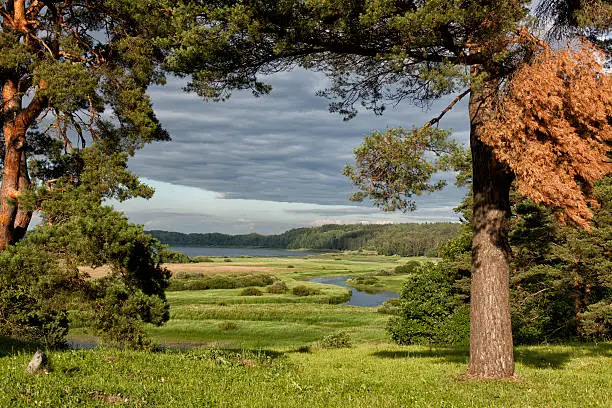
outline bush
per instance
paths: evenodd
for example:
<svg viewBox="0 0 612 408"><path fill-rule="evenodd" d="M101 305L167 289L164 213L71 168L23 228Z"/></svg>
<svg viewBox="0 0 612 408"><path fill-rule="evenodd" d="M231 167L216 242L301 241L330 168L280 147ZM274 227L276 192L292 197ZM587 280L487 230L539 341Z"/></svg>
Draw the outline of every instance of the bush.
<svg viewBox="0 0 612 408"><path fill-rule="evenodd" d="M395 273L398 274L411 274L417 272L417 271L421 265L421 263L413 260L414 261L410 261L403 265L397 266L395 269Z"/></svg>
<svg viewBox="0 0 612 408"><path fill-rule="evenodd" d="M267 287L267 291L268 293L277 294L282 294L288 292L288 288L285 282L280 280L275 282L271 285Z"/></svg>
<svg viewBox="0 0 612 408"><path fill-rule="evenodd" d="M361 276L354 278L350 279L351 283L355 285L372 286L378 285L380 282L378 278L371 276Z"/></svg>
<svg viewBox="0 0 612 408"><path fill-rule="evenodd" d="M390 270L380 269L382 270L378 270L375 275L378 276L391 276L395 274L395 272L394 270Z"/></svg>
<svg viewBox="0 0 612 408"><path fill-rule="evenodd" d="M218 326L221 330L228 331L235 331L239 329L239 328L238 324L232 321L223 321L218 324Z"/></svg>
<svg viewBox="0 0 612 408"><path fill-rule="evenodd" d="M205 256L197 256L192 258L191 258L194 263L206 262L210 263L215 261L209 257Z"/></svg>
<svg viewBox="0 0 612 408"><path fill-rule="evenodd" d="M159 258L159 262L164 263L188 263L192 262L192 259L184 253L172 250L168 248L164 248L158 253Z"/></svg>
<svg viewBox="0 0 612 408"><path fill-rule="evenodd" d="M321 293L318 289L311 288L305 285L298 285L292 289L292 293L297 296L307 296L318 295Z"/></svg>
<svg viewBox="0 0 612 408"><path fill-rule="evenodd" d="M292 269L296 267L293 265L288 265L287 268Z"/></svg>
<svg viewBox="0 0 612 408"><path fill-rule="evenodd" d="M227 262L231 262L233 261L229 258L224 258L224 260L222 261Z"/></svg>
<svg viewBox="0 0 612 408"><path fill-rule="evenodd" d="M263 287L274 283L276 279L273 275L259 274L245 274L229 275L221 274L209 275L197 272L188 272L178 271L173 275L168 290L172 291L193 290L224 289L231 289L255 286Z"/></svg>
<svg viewBox="0 0 612 408"><path fill-rule="evenodd" d="M395 315L399 314L400 310L401 303L400 299L396 298L393 298L385 300L382 305L381 304L377 310L378 313Z"/></svg>
<svg viewBox="0 0 612 408"><path fill-rule="evenodd" d="M586 311L580 314L578 318L579 322L580 333L587 339L594 339L602 341L608 341L612 340L612 303L609 301L602 301L588 306Z"/></svg>
<svg viewBox="0 0 612 408"><path fill-rule="evenodd" d="M319 341L319 346L325 349L344 348L348 348L352 347L352 341L347 331L341 331L334 333L324 337L324 338Z"/></svg>
<svg viewBox="0 0 612 408"><path fill-rule="evenodd" d="M387 329L393 340L400 344L459 344L465 341L464 335L469 332L469 313L466 314L467 308L454 294L453 285L454 276L444 266L427 263L419 267L416 272L409 275L402 289L399 313L388 321Z"/></svg>
<svg viewBox="0 0 612 408"><path fill-rule="evenodd" d="M248 287L244 289L240 292L241 297L242 296L263 296L263 292L259 289L254 287Z"/></svg>

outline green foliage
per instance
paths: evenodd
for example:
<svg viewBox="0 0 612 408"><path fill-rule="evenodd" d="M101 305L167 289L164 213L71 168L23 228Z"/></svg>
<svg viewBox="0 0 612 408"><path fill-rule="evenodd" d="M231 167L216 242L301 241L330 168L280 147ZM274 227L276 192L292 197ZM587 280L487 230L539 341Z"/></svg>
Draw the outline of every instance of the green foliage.
<svg viewBox="0 0 612 408"><path fill-rule="evenodd" d="M198 256L193 258L192 257L192 261L196 263L199 262L206 262L211 263L215 261L209 257L203 256Z"/></svg>
<svg viewBox="0 0 612 408"><path fill-rule="evenodd" d="M319 346L324 349L352 348L352 339L347 331L340 331L326 336L318 342Z"/></svg>
<svg viewBox="0 0 612 408"><path fill-rule="evenodd" d="M278 280L271 285L266 288L268 289L266 289L268 293L276 294L280 294L287 293L289 290L287 285L284 281L280 280Z"/></svg>
<svg viewBox="0 0 612 408"><path fill-rule="evenodd" d="M579 321L580 334L589 340L608 341L612 340L612 303L609 299L589 305L578 317Z"/></svg>
<svg viewBox="0 0 612 408"><path fill-rule="evenodd" d="M401 210L412 211L416 209L416 205L412 197L442 189L447 183L442 180L431 185L430 180L435 172L449 170L453 155L460 155L464 152L454 140L448 140L449 132L429 126L423 129L414 128L410 131L399 128L394 129L388 128L384 133L376 132L366 137L364 142L354 151L356 162L355 167L347 166L344 170L344 175L350 178L360 191L353 194L350 200L361 201L365 198L373 199L375 205L387 211ZM436 161L428 161L428 155L436 155Z"/></svg>
<svg viewBox="0 0 612 408"><path fill-rule="evenodd" d="M244 288L240 293L241 296L263 296L263 292L259 289L255 287L246 287L248 288Z"/></svg>
<svg viewBox="0 0 612 408"><path fill-rule="evenodd" d="M66 305L72 303L70 299L71 293L84 283L73 269L70 273L55 262L49 254L42 252L37 248L23 244L8 248L0 254L0 287L0 336L13 336L24 339L41 342L50 347L57 346L63 343L68 330L68 323Z"/></svg>
<svg viewBox="0 0 612 408"><path fill-rule="evenodd" d="M299 285L294 287L291 291L293 295L300 296L310 296L319 295L320 291L314 288L304 285Z"/></svg>
<svg viewBox="0 0 612 408"><path fill-rule="evenodd" d="M513 209L515 216L509 236L513 251L512 268L510 276L512 328L515 342L521 344L561 341L579 337L591 340L605 340L611 338L610 307L612 300L612 260L609 248L612 236L612 177L602 179L596 185L596 194L600 207L595 210L593 231L580 230L561 225L555 219L552 212L527 200L517 199ZM460 235L442 245L439 251L443 259L427 277L421 276L415 285L413 276L407 283L409 289L402 293L402 308L399 316L390 321L389 330L395 341L404 342L460 343L465 340L469 323L467 309L469 302L469 277L471 253L471 225L467 222ZM461 209L466 211L470 206L470 195Z"/></svg>
<svg viewBox="0 0 612 408"><path fill-rule="evenodd" d="M236 274L228 275L218 274L212 275L204 273L192 272L182 272L180 271L175 273L170 281L169 291L191 290L226 289L242 288L253 286L257 286L261 287L273 284L276 280L275 276L264 274Z"/></svg>
<svg viewBox="0 0 612 408"><path fill-rule="evenodd" d="M397 298L392 298L386 300L383 304L378 307L377 312L383 314L396 315L400 314L401 310L401 300Z"/></svg>
<svg viewBox="0 0 612 408"><path fill-rule="evenodd" d="M407 276L401 295L400 311L398 315L389 320L387 330L394 341L400 344L454 344L467 342L469 330L469 312L466 320L466 312L453 286L454 278L454 272L443 265L435 265L431 263L422 264L415 272Z"/></svg>
<svg viewBox="0 0 612 408"><path fill-rule="evenodd" d="M68 310L74 311L82 322L107 341L123 345L146 346L148 342L143 327L144 323L160 325L169 319L169 313L164 291L168 284L169 272L159 266L159 254L163 247L159 242L144 232L142 227L129 223L125 216L102 204L103 199L151 195L151 190L139 182L135 176L127 171L127 154L113 154L111 145L95 144L91 147L74 153L69 159L78 164L73 176L60 178L52 188L39 188L34 198L41 209L43 222L29 233L26 239L0 253L0 278L9 290L3 291L3 299L17 298L28 299L28 305L11 306L4 302L0 307L2 321L17 323L2 324L5 334L35 338L51 343L62 341L66 331ZM84 265L95 267L105 265L111 271L108 276L95 280L88 279L77 268ZM114 155L112 159L102 160L107 155ZM24 313L31 317L24 320Z"/></svg>
<svg viewBox="0 0 612 408"><path fill-rule="evenodd" d="M421 265L421 263L417 261L410 261L406 263L407 264L397 266L394 270L396 274L409 274L416 273L418 269Z"/></svg>
<svg viewBox="0 0 612 408"><path fill-rule="evenodd" d="M159 261L162 263L189 263L194 261L184 253L168 249L169 248L165 248L159 252Z"/></svg>
<svg viewBox="0 0 612 408"><path fill-rule="evenodd" d="M251 247L296 249L337 250L348 250L369 249L374 250L381 254L388 255L414 256L435 255L436 247L441 243L456 236L461 227L455 223L433 223L427 224L367 225L326 225L318 227L293 229L278 235L265 236L257 234L237 235L233 236L215 233L203 234L186 234L156 230L147 232L165 244L179 246L183 245L188 246ZM200 262L199 257L193 260Z"/></svg>

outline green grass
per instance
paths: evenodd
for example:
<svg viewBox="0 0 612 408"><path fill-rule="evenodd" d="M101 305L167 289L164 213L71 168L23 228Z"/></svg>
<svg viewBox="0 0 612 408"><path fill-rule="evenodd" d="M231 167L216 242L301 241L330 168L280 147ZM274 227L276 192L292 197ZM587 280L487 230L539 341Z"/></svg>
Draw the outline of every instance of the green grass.
<svg viewBox="0 0 612 408"><path fill-rule="evenodd" d="M346 295L347 288L303 282L309 278L322 276L371 274L405 263L406 258L334 254L301 259L263 258L234 258L230 264L214 259L221 266L247 266L272 268L266 272L287 283L289 292L271 295L262 287L263 296L240 296L241 288L168 292L172 319L164 326L146 328L154 341L181 348L155 352L106 349L50 352L51 372L29 377L23 372L35 349L32 345L0 337L0 407L305 407L612 407L612 344L521 347L516 348L518 381L484 382L459 380L467 368L468 352L461 348L440 348L393 345L384 330L388 317L375 309L329 304L333 300ZM321 340L345 331L354 348L323 350ZM375 276L388 288L398 288L405 275ZM294 296L290 290L299 285L317 288L322 293L312 296ZM70 334L75 338L86 336L82 331L74 330Z"/></svg>
<svg viewBox="0 0 612 408"><path fill-rule="evenodd" d="M517 371L520 377L518 381L484 382L459 380L459 376L465 371L468 351L461 349L441 349L411 346L401 347L388 344L360 346L348 349L315 349L303 354L295 350L279 351L225 351L213 349L197 349L185 351L139 352L108 349L81 351L50 352L51 372L30 377L23 372L31 354L18 350L0 355L0 407L103 407L116 406L139 407L375 407L609 407L612 403L612 344L562 346L518 347L517 352Z"/></svg>

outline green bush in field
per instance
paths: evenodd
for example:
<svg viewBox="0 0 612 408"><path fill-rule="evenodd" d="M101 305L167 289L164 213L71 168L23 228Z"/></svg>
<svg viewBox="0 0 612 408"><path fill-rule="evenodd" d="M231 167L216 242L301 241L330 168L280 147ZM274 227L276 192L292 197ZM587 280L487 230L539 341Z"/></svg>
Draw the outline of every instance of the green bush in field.
<svg viewBox="0 0 612 408"><path fill-rule="evenodd" d="M267 287L267 291L268 293L277 294L283 294L288 292L288 287L284 281L278 280L271 285Z"/></svg>
<svg viewBox="0 0 612 408"><path fill-rule="evenodd" d="M163 248L159 253L159 262L164 263L189 263L194 261L190 257L185 254L181 252L175 251L168 248Z"/></svg>
<svg viewBox="0 0 612 408"><path fill-rule="evenodd" d="M246 287L248 288L244 288L240 293L241 296L263 296L263 292L259 289L255 287Z"/></svg>
<svg viewBox="0 0 612 408"><path fill-rule="evenodd" d="M297 285L299 286L295 286L292 290L292 293L297 296L309 296L318 295L321 293L318 289L311 288L305 285Z"/></svg>
<svg viewBox="0 0 612 408"><path fill-rule="evenodd" d="M258 286L262 287L273 284L276 279L273 275L259 274L226 275L222 274L209 275L197 272L188 272L178 271L172 277L168 290L172 291L191 290L226 289L245 288L243 287Z"/></svg>
<svg viewBox="0 0 612 408"><path fill-rule="evenodd" d="M588 306L585 312L581 313L578 318L582 336L590 340L608 341L612 341L612 304L608 301L601 301L599 302Z"/></svg>
<svg viewBox="0 0 612 408"><path fill-rule="evenodd" d="M350 279L352 283L357 285L372 286L376 285L380 283L380 281L378 278L371 276L360 276Z"/></svg>
<svg viewBox="0 0 612 408"><path fill-rule="evenodd" d="M381 269L377 271L375 275L378 276L391 276L395 274L396 272L393 270Z"/></svg>
<svg viewBox="0 0 612 408"><path fill-rule="evenodd" d="M399 313L388 321L387 330L394 341L400 344L455 344L467 342L468 338L463 336L469 333L469 314L468 319L464 319L466 310L463 304L454 292L453 286L454 276L443 266L427 263L420 266L415 273L408 275L403 287L400 299Z"/></svg>
<svg viewBox="0 0 612 408"><path fill-rule="evenodd" d="M232 262L232 259L228 258L224 258L223 261L226 262Z"/></svg>
<svg viewBox="0 0 612 408"><path fill-rule="evenodd" d="M400 310L401 303L400 299L396 298L391 298L383 302L383 304L378 307L377 312L383 314L388 314L392 315L399 314Z"/></svg>
<svg viewBox="0 0 612 408"><path fill-rule="evenodd" d="M319 346L324 349L343 348L348 348L352 347L352 339L347 331L341 331L328 335L319 341Z"/></svg>
<svg viewBox="0 0 612 408"><path fill-rule="evenodd" d="M202 262L206 262L210 263L215 261L209 257L205 256L197 256L192 258L192 262L197 263Z"/></svg>
<svg viewBox="0 0 612 408"><path fill-rule="evenodd" d="M396 274L408 274L415 273L418 269L420 267L421 263L413 260L414 261L410 261L403 265L397 266L394 270Z"/></svg>

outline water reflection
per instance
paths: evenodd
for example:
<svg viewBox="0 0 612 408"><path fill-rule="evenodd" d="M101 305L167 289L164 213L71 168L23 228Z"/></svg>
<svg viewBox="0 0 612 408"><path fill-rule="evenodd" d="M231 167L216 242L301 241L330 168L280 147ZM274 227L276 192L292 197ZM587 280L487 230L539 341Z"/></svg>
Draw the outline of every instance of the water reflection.
<svg viewBox="0 0 612 408"><path fill-rule="evenodd" d="M352 295L349 301L345 305L359 306L364 307L374 307L379 306L387 299L400 297L397 293L385 291L374 293L368 293L364 291L361 291L349 286L345 282L352 277L350 276L338 276L334 277L324 277L311 279L311 282L334 285L351 289Z"/></svg>

